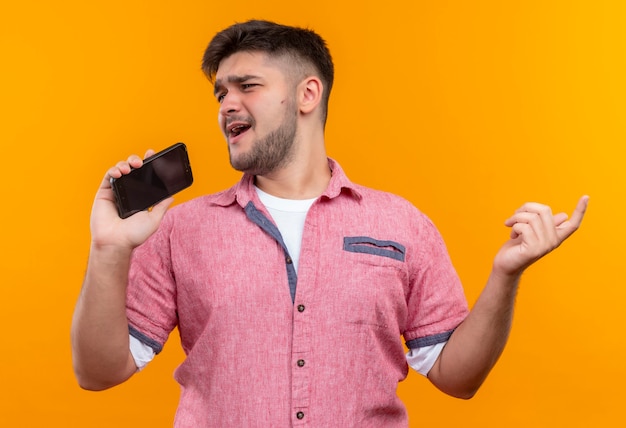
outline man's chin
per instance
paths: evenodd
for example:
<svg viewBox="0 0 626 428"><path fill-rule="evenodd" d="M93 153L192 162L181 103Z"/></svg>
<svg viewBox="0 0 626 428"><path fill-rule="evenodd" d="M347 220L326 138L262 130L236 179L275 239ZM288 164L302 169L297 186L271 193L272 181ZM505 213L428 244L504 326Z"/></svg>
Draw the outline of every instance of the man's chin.
<svg viewBox="0 0 626 428"><path fill-rule="evenodd" d="M232 168L243 173L254 175L259 175L259 171L257 167L253 164L249 162L244 162L238 159L236 159L231 156L230 159L230 163Z"/></svg>
<svg viewBox="0 0 626 428"><path fill-rule="evenodd" d="M249 162L233 153L233 151L229 146L229 159L231 167L236 170L242 172L246 172L247 169L249 169Z"/></svg>

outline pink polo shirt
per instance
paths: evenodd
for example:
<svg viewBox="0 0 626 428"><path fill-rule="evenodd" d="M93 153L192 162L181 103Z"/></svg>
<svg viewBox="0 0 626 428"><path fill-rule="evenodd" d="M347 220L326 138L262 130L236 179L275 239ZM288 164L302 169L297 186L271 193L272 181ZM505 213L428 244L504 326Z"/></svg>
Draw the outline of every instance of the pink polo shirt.
<svg viewBox="0 0 626 428"><path fill-rule="evenodd" d="M279 232L254 190L252 177L245 174L237 185L218 194L201 197L175 207L168 212L158 231L133 254L128 291L128 314L131 334L159 352L173 329L178 326L186 358L174 373L182 393L175 419L175 427L282 427L295 426L334 427L407 427L407 412L396 393L397 384L405 378L408 370L401 335L411 349L444 342L468 313L463 291L439 233L427 217L402 198L351 183L336 162L329 160L333 175L327 190L309 209L303 233L299 268L297 274Z"/></svg>

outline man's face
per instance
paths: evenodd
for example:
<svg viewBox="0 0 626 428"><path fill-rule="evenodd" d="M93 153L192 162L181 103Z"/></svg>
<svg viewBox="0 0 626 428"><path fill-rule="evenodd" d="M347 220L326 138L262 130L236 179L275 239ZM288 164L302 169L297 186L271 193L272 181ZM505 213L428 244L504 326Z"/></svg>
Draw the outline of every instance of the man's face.
<svg viewBox="0 0 626 428"><path fill-rule="evenodd" d="M225 136L228 146L231 165L237 170L256 175L265 175L285 165L291 159L294 142L297 132L297 112L294 87L280 67L284 63L279 60L273 60L265 54L257 52L238 52L224 59L220 64L215 79L215 95L220 105L218 117L220 128Z"/></svg>

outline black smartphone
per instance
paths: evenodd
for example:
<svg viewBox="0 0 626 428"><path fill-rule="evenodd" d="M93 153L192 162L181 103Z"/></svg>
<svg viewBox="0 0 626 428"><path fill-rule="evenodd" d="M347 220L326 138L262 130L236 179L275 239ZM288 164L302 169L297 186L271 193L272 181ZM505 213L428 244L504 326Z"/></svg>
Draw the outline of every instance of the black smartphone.
<svg viewBox="0 0 626 428"><path fill-rule="evenodd" d="M116 198L120 218L126 218L138 212L148 209L161 201L190 186L193 182L193 177L187 150L185 144L177 143L145 159L143 164L140 168L132 169L130 173L115 179L111 177L111 186Z"/></svg>

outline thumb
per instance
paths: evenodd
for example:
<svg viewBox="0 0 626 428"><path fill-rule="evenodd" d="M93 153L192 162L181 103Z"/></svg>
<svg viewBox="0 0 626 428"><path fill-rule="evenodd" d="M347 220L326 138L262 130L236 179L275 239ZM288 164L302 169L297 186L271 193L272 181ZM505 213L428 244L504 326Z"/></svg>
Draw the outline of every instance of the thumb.
<svg viewBox="0 0 626 428"><path fill-rule="evenodd" d="M163 217L170 206L173 203L174 199L173 197L169 197L160 202L151 208L153 209L150 210L150 214L155 217L160 221Z"/></svg>
<svg viewBox="0 0 626 428"><path fill-rule="evenodd" d="M561 241L561 242L566 239L577 230L580 226L586 211L589 199L589 196L585 195L579 199L578 203L576 207L569 220L563 220L561 223L557 225L557 232Z"/></svg>

